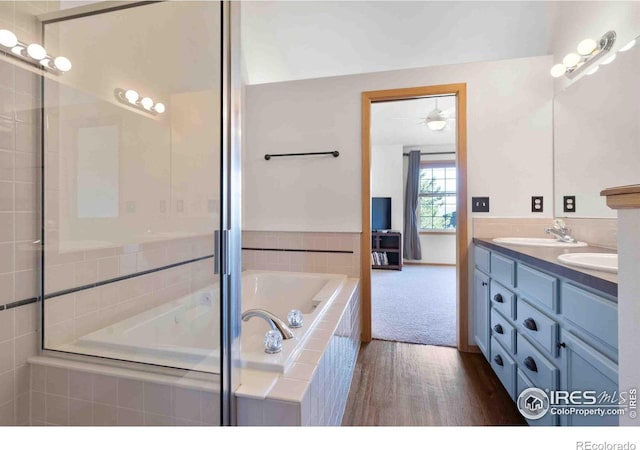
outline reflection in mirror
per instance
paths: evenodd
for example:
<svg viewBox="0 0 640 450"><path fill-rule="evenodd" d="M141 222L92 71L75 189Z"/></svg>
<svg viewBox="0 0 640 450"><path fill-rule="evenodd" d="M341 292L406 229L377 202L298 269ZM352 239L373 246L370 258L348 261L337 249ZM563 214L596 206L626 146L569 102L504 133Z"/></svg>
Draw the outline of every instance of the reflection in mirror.
<svg viewBox="0 0 640 450"><path fill-rule="evenodd" d="M119 146L118 142L119 132L117 126L98 126L94 127L86 127L78 129L77 146L77 218L113 218L118 217L119 194Z"/></svg>
<svg viewBox="0 0 640 450"><path fill-rule="evenodd" d="M638 183L640 179L640 93L637 76L640 71L640 45L629 48L626 44L608 64L601 63L597 70L590 69L591 75L584 76L555 96L554 103L554 153L555 215L561 217L616 218L616 212L608 208L599 191L609 187ZM575 196L575 213L565 213L563 206L563 196Z"/></svg>

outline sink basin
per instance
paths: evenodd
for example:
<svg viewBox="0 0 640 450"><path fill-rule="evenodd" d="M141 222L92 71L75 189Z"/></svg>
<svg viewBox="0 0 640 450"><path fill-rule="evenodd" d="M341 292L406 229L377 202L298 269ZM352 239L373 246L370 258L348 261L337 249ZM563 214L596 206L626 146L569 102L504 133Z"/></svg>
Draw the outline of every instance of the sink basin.
<svg viewBox="0 0 640 450"><path fill-rule="evenodd" d="M618 254L600 253L567 253L558 256L558 260L568 265L589 269L617 273L618 269Z"/></svg>
<svg viewBox="0 0 640 450"><path fill-rule="evenodd" d="M535 238L513 237L507 237L503 238L496 238L492 240L497 243L516 245L531 246L554 247L584 247L588 245L587 243L578 241L579 242L572 243L562 242L552 238Z"/></svg>

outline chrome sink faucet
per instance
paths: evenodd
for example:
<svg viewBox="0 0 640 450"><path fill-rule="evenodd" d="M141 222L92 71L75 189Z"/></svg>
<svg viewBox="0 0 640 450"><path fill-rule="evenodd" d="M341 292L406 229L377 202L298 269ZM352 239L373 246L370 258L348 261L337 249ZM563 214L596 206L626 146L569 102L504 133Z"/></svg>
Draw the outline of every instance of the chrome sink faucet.
<svg viewBox="0 0 640 450"><path fill-rule="evenodd" d="M556 239L562 242L573 243L578 242L570 234L570 230L566 227L565 222L561 219L555 219L553 222L553 227L549 227L545 229L545 233L555 235Z"/></svg>
<svg viewBox="0 0 640 450"><path fill-rule="evenodd" d="M242 312L242 320L247 321L253 317L259 317L263 319L268 323L272 330L279 331L284 339L290 339L294 337L294 335L290 328L286 324L286 323L270 312L263 309L250 309Z"/></svg>

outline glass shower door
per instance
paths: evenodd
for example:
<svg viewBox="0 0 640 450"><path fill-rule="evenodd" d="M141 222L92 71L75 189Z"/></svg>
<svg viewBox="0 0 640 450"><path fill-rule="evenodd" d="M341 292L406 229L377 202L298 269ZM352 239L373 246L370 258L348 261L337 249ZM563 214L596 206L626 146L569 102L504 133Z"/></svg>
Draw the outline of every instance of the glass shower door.
<svg viewBox="0 0 640 450"><path fill-rule="evenodd" d="M228 12L221 2L166 2L130 4L123 8L102 9L99 2L91 12L63 14L44 23L44 42L51 55L63 55L71 64L43 79L43 230L44 236L42 349L68 357L121 367L143 384L143 395L154 399L130 407L144 423L210 425L221 424L229 412L230 363L226 361L234 334L228 327L234 286L229 261L235 261L228 244L234 241L230 228L228 126L227 70L229 52L220 50L230 43L225 35ZM180 402L191 405L185 413Z"/></svg>

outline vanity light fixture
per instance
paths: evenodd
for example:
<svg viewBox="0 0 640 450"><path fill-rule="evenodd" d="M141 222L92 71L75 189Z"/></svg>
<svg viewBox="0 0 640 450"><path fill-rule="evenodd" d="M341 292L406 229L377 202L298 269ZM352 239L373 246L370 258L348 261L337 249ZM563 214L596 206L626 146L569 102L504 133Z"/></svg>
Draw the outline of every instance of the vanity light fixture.
<svg viewBox="0 0 640 450"><path fill-rule="evenodd" d="M597 41L590 39L585 39L578 44L577 49L577 53L569 53L564 57L562 62L553 66L550 71L551 75L555 78L565 75L570 79L574 78L592 64L607 54L613 46L616 40L616 35L615 31L608 31ZM615 59L615 53L601 62L606 65ZM597 66L585 73L592 74L597 70Z"/></svg>
<svg viewBox="0 0 640 450"><path fill-rule="evenodd" d="M447 117L443 113L438 107L438 101L436 97L435 104L435 109L430 112L427 116L425 120L427 127L433 131L442 131L445 127L447 123Z"/></svg>
<svg viewBox="0 0 640 450"><path fill-rule="evenodd" d="M160 102L156 103L149 97L140 98L140 95L134 90L125 90L117 87L114 91L115 98L122 103L153 115L164 113L166 109L164 104Z"/></svg>
<svg viewBox="0 0 640 450"><path fill-rule="evenodd" d="M36 43L27 44L18 40L17 36L9 30L5 29L0 29L0 50L4 50L6 55L19 59L22 61L55 74L60 75L71 70L72 65L69 59L63 56L54 57L49 55L44 47Z"/></svg>

